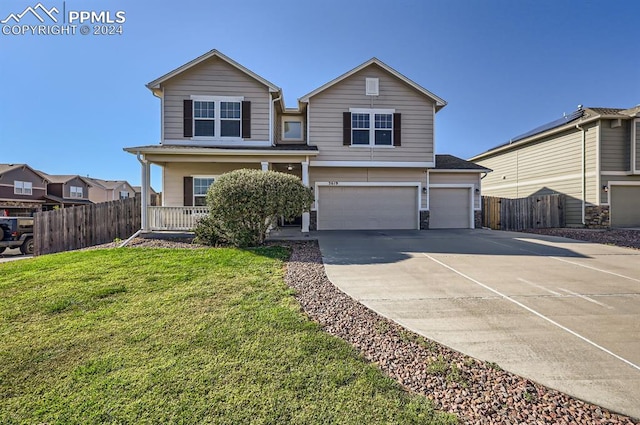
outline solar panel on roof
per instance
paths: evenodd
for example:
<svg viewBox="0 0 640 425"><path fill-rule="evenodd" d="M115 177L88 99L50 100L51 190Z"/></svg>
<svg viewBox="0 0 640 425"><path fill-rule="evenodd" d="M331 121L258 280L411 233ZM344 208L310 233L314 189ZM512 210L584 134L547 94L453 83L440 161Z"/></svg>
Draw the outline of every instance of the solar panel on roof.
<svg viewBox="0 0 640 425"><path fill-rule="evenodd" d="M538 127L530 131L511 139L511 143L512 143L543 132L560 126L570 122L582 116L585 110L580 109L569 114L561 118L548 123Z"/></svg>

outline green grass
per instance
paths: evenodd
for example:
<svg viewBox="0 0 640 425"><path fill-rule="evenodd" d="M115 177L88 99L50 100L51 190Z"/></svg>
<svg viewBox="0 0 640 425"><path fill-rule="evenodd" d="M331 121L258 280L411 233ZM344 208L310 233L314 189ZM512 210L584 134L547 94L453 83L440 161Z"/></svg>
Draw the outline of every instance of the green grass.
<svg viewBox="0 0 640 425"><path fill-rule="evenodd" d="M350 345L325 333L302 314L287 286L283 282L283 262L289 253L281 247L250 250L220 249L204 250L118 249L57 254L0 265L0 424L129 424L211 423L220 424L340 424L412 423L433 424L456 423L456 418L435 412L426 398L408 394L371 364L366 363Z"/></svg>

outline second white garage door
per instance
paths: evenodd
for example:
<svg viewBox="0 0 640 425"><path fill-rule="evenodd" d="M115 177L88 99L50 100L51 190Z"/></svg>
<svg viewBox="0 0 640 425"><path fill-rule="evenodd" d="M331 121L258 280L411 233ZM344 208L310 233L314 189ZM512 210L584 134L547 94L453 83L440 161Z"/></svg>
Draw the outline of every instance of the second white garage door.
<svg viewBox="0 0 640 425"><path fill-rule="evenodd" d="M349 230L418 229L418 199L416 186L320 186L318 194L318 215L317 220L318 230Z"/></svg>
<svg viewBox="0 0 640 425"><path fill-rule="evenodd" d="M452 228L471 228L471 209L470 188L436 188L432 187L429 191L429 229Z"/></svg>
<svg viewBox="0 0 640 425"><path fill-rule="evenodd" d="M635 186L611 185L610 190L610 219L612 227L640 227L640 186Z"/></svg>

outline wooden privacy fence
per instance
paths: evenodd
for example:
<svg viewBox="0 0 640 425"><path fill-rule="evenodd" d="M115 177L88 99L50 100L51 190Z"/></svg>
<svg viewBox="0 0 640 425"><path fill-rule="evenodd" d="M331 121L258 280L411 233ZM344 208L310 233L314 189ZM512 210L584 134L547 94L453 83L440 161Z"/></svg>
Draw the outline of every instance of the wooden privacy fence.
<svg viewBox="0 0 640 425"><path fill-rule="evenodd" d="M117 238L126 239L141 228L141 200L139 196L127 199L67 208L36 213L34 224L34 255L40 255L77 249L110 242Z"/></svg>
<svg viewBox="0 0 640 425"><path fill-rule="evenodd" d="M482 226L496 230L518 230L561 227L565 227L565 216L564 212L565 196L560 194L533 196L525 198L511 199L487 196L482 196Z"/></svg>

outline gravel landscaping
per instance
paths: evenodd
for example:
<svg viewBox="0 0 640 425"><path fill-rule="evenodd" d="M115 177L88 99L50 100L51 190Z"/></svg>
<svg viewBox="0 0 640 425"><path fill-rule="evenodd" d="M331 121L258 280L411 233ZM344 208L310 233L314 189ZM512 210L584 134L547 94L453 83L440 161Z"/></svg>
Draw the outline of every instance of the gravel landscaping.
<svg viewBox="0 0 640 425"><path fill-rule="evenodd" d="M304 242L284 242L292 251L285 277L286 283L295 290L296 298L307 315L322 326L325 331L349 342L366 358L410 391L426 396L441 410L458 415L464 424L640 424L638 420L629 418L574 398L503 370L498 365L477 360L415 334L379 315L337 289L326 277L317 241ZM619 231L575 231L578 229L546 229L535 233L554 235L639 248L637 239L640 232L625 231L622 238ZM128 247L160 247L201 248L187 240L138 239L132 240ZM618 235L617 244L611 235Z"/></svg>
<svg viewBox="0 0 640 425"><path fill-rule="evenodd" d="M544 235L564 237L585 241L619 246L640 249L640 230L610 229L588 229L554 228L548 229L529 229L524 232Z"/></svg>
<svg viewBox="0 0 640 425"><path fill-rule="evenodd" d="M424 395L435 402L438 408L458 415L464 423L473 424L633 424L638 422L624 416L614 414L602 408L576 399L500 369L498 365L479 361L417 335L378 315L339 290L326 277L319 249L315 243L297 243L292 245L292 254L287 267L286 282L296 290L296 296L306 314L329 332L349 342L369 360L376 363L382 370L409 390Z"/></svg>

